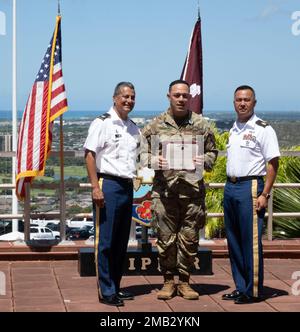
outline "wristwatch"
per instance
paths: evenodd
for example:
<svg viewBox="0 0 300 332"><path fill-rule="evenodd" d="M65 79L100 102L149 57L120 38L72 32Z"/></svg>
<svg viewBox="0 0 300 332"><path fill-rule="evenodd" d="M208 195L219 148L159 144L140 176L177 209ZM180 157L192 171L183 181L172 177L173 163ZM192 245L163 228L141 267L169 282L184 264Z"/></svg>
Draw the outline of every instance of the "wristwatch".
<svg viewBox="0 0 300 332"><path fill-rule="evenodd" d="M271 194L267 193L264 192L260 195L266 198L267 199L271 198L270 197L270 195Z"/></svg>

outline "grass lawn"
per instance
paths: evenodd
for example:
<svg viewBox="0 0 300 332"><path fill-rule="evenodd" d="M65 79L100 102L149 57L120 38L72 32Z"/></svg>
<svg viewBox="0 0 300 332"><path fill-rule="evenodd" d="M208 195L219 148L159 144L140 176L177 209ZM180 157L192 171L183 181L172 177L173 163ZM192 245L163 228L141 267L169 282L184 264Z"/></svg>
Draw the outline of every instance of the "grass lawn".
<svg viewBox="0 0 300 332"><path fill-rule="evenodd" d="M35 177L34 182L36 180L40 180L44 182L49 182L49 183L53 182L53 178L51 177L42 176L40 177Z"/></svg>
<svg viewBox="0 0 300 332"><path fill-rule="evenodd" d="M55 190L53 189L41 189L37 188L35 189L31 189L31 196L35 196L34 197L38 196L39 193L42 193L43 196L47 196L47 197L56 195L55 194Z"/></svg>
<svg viewBox="0 0 300 332"><path fill-rule="evenodd" d="M0 174L0 183L5 183L3 182L7 183L11 183L12 179L11 181L11 176L3 175L5 174ZM2 181L5 180L4 182Z"/></svg>
<svg viewBox="0 0 300 332"><path fill-rule="evenodd" d="M84 166L66 166L64 169L64 175L70 177L72 176L77 177L86 177L87 175L86 167ZM54 168L55 175L59 175L60 173L60 168L61 167L57 166L52 167Z"/></svg>

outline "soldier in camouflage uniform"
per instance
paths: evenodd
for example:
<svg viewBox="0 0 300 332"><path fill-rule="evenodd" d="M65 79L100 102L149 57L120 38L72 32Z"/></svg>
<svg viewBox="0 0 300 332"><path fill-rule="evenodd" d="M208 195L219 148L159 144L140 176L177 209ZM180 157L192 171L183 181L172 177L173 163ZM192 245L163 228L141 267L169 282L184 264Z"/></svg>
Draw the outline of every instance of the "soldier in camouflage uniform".
<svg viewBox="0 0 300 332"><path fill-rule="evenodd" d="M170 83L168 97L171 106L167 111L156 118L143 129L142 133L145 142L142 146L141 160L143 165L155 169L152 193L152 206L153 224L157 232L157 246L159 253L160 265L164 278L164 286L157 294L158 299L169 299L177 293L187 299L198 299L199 295L189 285L190 272L198 249L199 235L200 228L204 227L205 217L205 190L201 172L197 171L199 166L204 166L205 170L211 170L216 159L217 155L214 136L207 121L201 116L188 110L188 101L190 97L188 83L182 80L178 80ZM193 169L171 169L167 159L163 155L164 144L172 142L185 141L188 136L194 143L197 136L202 136L204 145L202 157L197 157L192 160ZM177 288L174 281L174 274L179 274L179 283ZM159 153L154 153L155 149Z"/></svg>

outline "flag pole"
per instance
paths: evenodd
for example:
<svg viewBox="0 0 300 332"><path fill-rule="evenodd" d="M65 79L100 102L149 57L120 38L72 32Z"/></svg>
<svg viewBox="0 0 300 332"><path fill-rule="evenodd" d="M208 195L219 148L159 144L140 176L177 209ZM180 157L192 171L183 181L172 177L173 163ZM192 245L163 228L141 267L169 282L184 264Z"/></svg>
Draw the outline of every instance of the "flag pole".
<svg viewBox="0 0 300 332"><path fill-rule="evenodd" d="M61 114L60 117L60 241L65 241L66 231L66 206L65 193L64 172L64 146L63 125L63 114ZM61 17L60 4L60 0L58 0L58 10L57 15Z"/></svg>
<svg viewBox="0 0 300 332"><path fill-rule="evenodd" d="M200 70L202 79L201 82L201 114L203 114L203 61L202 57L201 55L200 65ZM201 28L201 23L200 6L200 0L198 0L198 13L199 31L199 41L200 45L199 46L201 50L201 54L202 56L202 45Z"/></svg>
<svg viewBox="0 0 300 332"><path fill-rule="evenodd" d="M15 154L12 158L12 185L16 185L16 162L17 140L17 99L16 95L17 87L16 85L17 81L16 75L17 77L16 54L16 0L13 0L13 11L12 16L13 16L12 39L12 149ZM16 215L18 212L18 201L16 195L16 189L12 189L12 214ZM13 218L12 225L12 232L18 231L18 220Z"/></svg>
<svg viewBox="0 0 300 332"><path fill-rule="evenodd" d="M205 226L204 226L200 229L199 236L199 240L201 241L205 241ZM201 19L200 10L200 1L198 0L198 14L199 30L200 28L200 23L201 25L200 21ZM202 89L201 94L203 91L203 86L201 88ZM202 106L203 108L203 104L202 102ZM202 86L203 84L203 83L202 81Z"/></svg>
<svg viewBox="0 0 300 332"><path fill-rule="evenodd" d="M60 115L60 235L61 241L65 241L65 232L66 228L65 224L66 214L65 193L64 172L64 147L63 126L63 115Z"/></svg>

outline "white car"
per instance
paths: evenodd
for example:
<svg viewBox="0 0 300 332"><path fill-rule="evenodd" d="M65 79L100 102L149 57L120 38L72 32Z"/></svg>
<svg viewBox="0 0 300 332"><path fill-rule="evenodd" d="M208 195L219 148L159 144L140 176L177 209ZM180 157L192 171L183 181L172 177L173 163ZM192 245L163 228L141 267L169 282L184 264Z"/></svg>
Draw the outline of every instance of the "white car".
<svg viewBox="0 0 300 332"><path fill-rule="evenodd" d="M81 228L85 226L94 226L93 219L94 218L90 217L86 218L87 217L82 218L78 217L74 217L69 220L66 221L67 226L71 228Z"/></svg>
<svg viewBox="0 0 300 332"><path fill-rule="evenodd" d="M30 239L33 240L41 239L50 240L59 239L60 237L60 236L59 232L52 231L52 230L47 227L39 226L34 226L30 227Z"/></svg>
<svg viewBox="0 0 300 332"><path fill-rule="evenodd" d="M47 227L47 224L50 223L55 224L59 224L60 220L54 220L38 219L31 219L30 222L31 225L29 226L34 226L38 225L39 226L43 226Z"/></svg>

